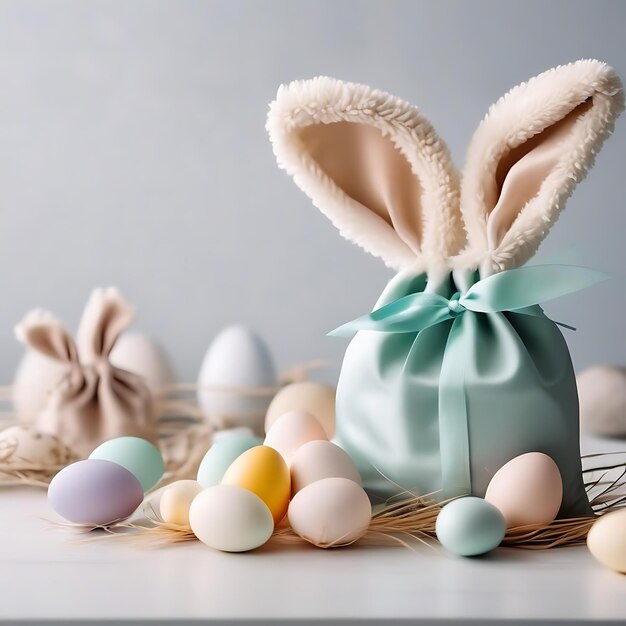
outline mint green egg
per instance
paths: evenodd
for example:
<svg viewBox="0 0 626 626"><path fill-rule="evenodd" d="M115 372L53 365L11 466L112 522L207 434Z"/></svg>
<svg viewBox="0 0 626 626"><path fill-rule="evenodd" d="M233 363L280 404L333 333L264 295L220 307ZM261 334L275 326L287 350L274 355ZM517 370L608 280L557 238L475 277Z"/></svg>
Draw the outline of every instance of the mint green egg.
<svg viewBox="0 0 626 626"><path fill-rule="evenodd" d="M109 440L101 444L90 454L89 459L100 459L114 462L130 471L139 481L145 492L155 486L161 478L164 472L164 462L160 452L153 444L144 439L131 436L125 436Z"/></svg>
<svg viewBox="0 0 626 626"><path fill-rule="evenodd" d="M463 556L474 556L484 554L496 548L503 540L506 530L506 524L504 516L495 506L481 498L468 496L454 500L443 507L436 520L436 532L438 540L445 548L454 553Z"/></svg>
<svg viewBox="0 0 626 626"><path fill-rule="evenodd" d="M205 455L199 467L197 477L197 481L204 489L220 484L223 476L234 460L249 449L259 445L263 442L259 438L246 434L233 433L224 436L214 443Z"/></svg>

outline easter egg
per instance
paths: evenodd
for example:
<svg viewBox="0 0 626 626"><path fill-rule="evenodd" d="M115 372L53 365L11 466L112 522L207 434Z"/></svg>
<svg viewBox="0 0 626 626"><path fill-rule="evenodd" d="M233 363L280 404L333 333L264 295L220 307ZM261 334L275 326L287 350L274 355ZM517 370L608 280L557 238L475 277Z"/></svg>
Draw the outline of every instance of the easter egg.
<svg viewBox="0 0 626 626"><path fill-rule="evenodd" d="M38 466L60 466L65 465L74 460L74 456L67 446L54 435L37 430L34 426L26 425L15 425L0 432L0 462L9 466L23 466L27 465Z"/></svg>
<svg viewBox="0 0 626 626"><path fill-rule="evenodd" d="M289 503L290 491L290 473L288 467L280 454L272 448L265 446L257 446L246 451L233 462L226 472L222 480L222 484L239 486L256 494L269 508L276 524L284 517Z"/></svg>
<svg viewBox="0 0 626 626"><path fill-rule="evenodd" d="M240 427L236 427L218 430L213 432L213 441L217 442L222 439L232 436L241 436L243 435L257 438L258 444L256 445L262 445L262 439L255 436L251 428L243 426Z"/></svg>
<svg viewBox="0 0 626 626"><path fill-rule="evenodd" d="M326 385L311 381L304 381L290 384L282 388L274 397L267 411L265 419L265 433L269 432L274 422L285 413L292 411L303 411L309 413L315 417L324 429L328 439L333 438L335 431L335 389Z"/></svg>
<svg viewBox="0 0 626 626"><path fill-rule="evenodd" d="M506 530L506 522L501 512L493 505L480 498L468 496L451 501L443 507L436 520L436 535L441 544L450 551L461 556L474 556L484 554L496 548L503 540Z"/></svg>
<svg viewBox="0 0 626 626"><path fill-rule="evenodd" d="M324 548L345 546L356 541L366 533L371 519L371 504L365 491L354 481L343 478L326 478L305 487L295 495L289 506L288 519L293 530L302 538L318 547Z"/></svg>
<svg viewBox="0 0 626 626"><path fill-rule="evenodd" d="M216 439L203 458L200 464L197 475L197 480L203 488L211 487L220 483L226 471L235 460L247 450L260 445L260 440L254 436L237 434L232 434Z"/></svg>
<svg viewBox="0 0 626 626"><path fill-rule="evenodd" d="M263 340L251 330L241 325L236 325L224 329L211 343L203 360L198 379L198 403L206 419L218 429L239 426L249 426L257 435L262 435L264 416L273 395L262 390L276 388L278 384L276 371L272 355ZM220 389L211 390L202 387L215 387ZM249 394L256 389L260 392Z"/></svg>
<svg viewBox="0 0 626 626"><path fill-rule="evenodd" d="M241 552L255 549L267 542L273 533L274 525L272 514L264 502L255 494L243 488L232 485L218 485L202 491L194 498L189 511L190 527L199 540L210 547L227 552Z"/></svg>
<svg viewBox="0 0 626 626"><path fill-rule="evenodd" d="M35 349L27 349L19 364L15 374L11 391L13 407L20 420L27 422L33 421L37 415L45 406L50 392L69 370L68 363L50 358Z"/></svg>
<svg viewBox="0 0 626 626"><path fill-rule="evenodd" d="M577 383L580 407L580 421L582 430L591 434L608 437L626 437L626 368L612 365L594 365L583 370L577 377Z"/></svg>
<svg viewBox="0 0 626 626"><path fill-rule="evenodd" d="M124 436L109 440L101 444L89 455L89 459L101 459L116 463L124 467L136 476L142 486L144 491L148 491L158 483L164 472L164 463L160 451L151 443L141 438L130 436Z"/></svg>
<svg viewBox="0 0 626 626"><path fill-rule="evenodd" d="M296 493L310 484L326 478L343 478L351 480L361 486L361 478L358 470L349 455L340 447L328 441L311 441L299 447L292 458L290 468L291 472L292 494Z"/></svg>
<svg viewBox="0 0 626 626"><path fill-rule="evenodd" d="M304 444L314 440L327 440L326 433L315 417L305 411L291 411L279 417L272 425L265 439L264 444L277 450L289 465L297 450Z"/></svg>
<svg viewBox="0 0 626 626"><path fill-rule="evenodd" d="M497 471L490 482L485 495L485 500L496 506L504 516L508 528L534 524L547 524L555 519L561 506L563 491L561 476L557 465L549 456L538 452L531 452L514 458Z"/></svg>
<svg viewBox="0 0 626 626"><path fill-rule="evenodd" d="M587 536L587 546L594 557L601 563L614 571L626 574L626 508L604 514L595 521Z"/></svg>
<svg viewBox="0 0 626 626"><path fill-rule="evenodd" d="M68 465L53 478L48 489L48 501L53 510L68 521L80 524L99 526L105 526L124 519L131 515L142 502L144 493L139 480L128 470L114 462L98 459L87 459Z"/></svg>
<svg viewBox="0 0 626 626"><path fill-rule="evenodd" d="M179 480L166 487L161 496L159 504L160 514L164 522L179 526L189 526L189 509L194 498L201 492L203 488L197 481L191 480Z"/></svg>
<svg viewBox="0 0 626 626"><path fill-rule="evenodd" d="M114 366L138 375L142 378L149 390L153 393L176 382L172 365L162 348L149 337L140 333L124 333L117 340L110 354L110 361Z"/></svg>

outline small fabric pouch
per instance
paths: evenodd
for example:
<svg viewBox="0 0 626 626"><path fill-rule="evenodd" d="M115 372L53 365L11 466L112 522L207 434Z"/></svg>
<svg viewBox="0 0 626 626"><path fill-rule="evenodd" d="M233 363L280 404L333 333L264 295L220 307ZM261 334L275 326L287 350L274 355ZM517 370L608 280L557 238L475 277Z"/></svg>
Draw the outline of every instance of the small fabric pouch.
<svg viewBox="0 0 626 626"><path fill-rule="evenodd" d="M45 406L36 419L36 425L40 430L56 435L79 456L86 458L97 445L109 439L126 435L139 436L155 443L157 438L157 430L151 394L140 377L112 365L108 357L117 339L133 320L134 310L113 288L94 290L85 308L75 342L59 321L49 313L38 310L29 312L15 330L18 338L28 346L68 366L66 373L50 392Z"/></svg>

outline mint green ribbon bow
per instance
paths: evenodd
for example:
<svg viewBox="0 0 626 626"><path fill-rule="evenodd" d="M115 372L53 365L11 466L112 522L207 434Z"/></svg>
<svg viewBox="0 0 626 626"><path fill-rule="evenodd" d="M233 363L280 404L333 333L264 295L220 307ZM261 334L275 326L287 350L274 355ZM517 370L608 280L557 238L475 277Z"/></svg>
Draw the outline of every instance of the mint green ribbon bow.
<svg viewBox="0 0 626 626"><path fill-rule="evenodd" d="M458 292L448 299L438 294L423 292L407 295L350 322L329 333L330 336L351 337L359 331L366 330L393 333L416 333L440 323L453 320L446 344L441 368L439 392L439 423L441 472L444 498L471 493L470 455L464 365L474 347L462 331L461 318L466 311L480 314L508 312L546 318L539 304L589 287L607 279L607 274L589 268L569 265L534 265L500 272L476 282L462 295Z"/></svg>

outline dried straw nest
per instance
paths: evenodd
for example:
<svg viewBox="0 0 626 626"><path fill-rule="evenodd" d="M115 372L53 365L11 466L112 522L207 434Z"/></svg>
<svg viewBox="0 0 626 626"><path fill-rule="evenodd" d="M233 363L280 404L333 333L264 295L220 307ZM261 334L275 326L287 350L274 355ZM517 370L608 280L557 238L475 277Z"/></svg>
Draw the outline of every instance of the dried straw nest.
<svg viewBox="0 0 626 626"><path fill-rule="evenodd" d="M584 544L589 530L599 516L626 504L626 454L613 453L583 456L585 486L594 512L593 516L555 520L549 524L531 525L509 529L503 541L503 546L532 550L537 550ZM404 499L376 507L367 533L360 541L376 545L386 545L395 543L408 547L417 542L428 543L436 538L435 525L438 514L445 502L436 502L430 497L411 495ZM145 520L138 523L121 522L105 529L110 536L123 537L137 544L155 547L197 540L192 531L186 527L177 526L164 522L151 505L145 507ZM285 543L302 541L287 524L283 523L275 530L273 540ZM94 530L83 526L81 530Z"/></svg>

